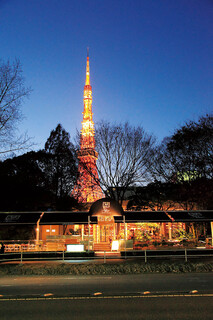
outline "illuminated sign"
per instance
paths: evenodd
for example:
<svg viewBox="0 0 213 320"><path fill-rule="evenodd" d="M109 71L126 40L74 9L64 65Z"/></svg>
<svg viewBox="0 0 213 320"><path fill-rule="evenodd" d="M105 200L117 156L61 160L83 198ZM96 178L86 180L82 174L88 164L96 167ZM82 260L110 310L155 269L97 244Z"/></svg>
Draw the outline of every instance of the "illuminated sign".
<svg viewBox="0 0 213 320"><path fill-rule="evenodd" d="M116 201L112 199L108 198L102 198L93 203L90 209L89 214L92 216L100 216L104 215L111 216L121 216L123 213L123 209L121 205Z"/></svg>
<svg viewBox="0 0 213 320"><path fill-rule="evenodd" d="M113 224L114 222L114 217L110 215L105 216L103 215L99 215L98 218L98 224L101 225L106 225Z"/></svg>
<svg viewBox="0 0 213 320"><path fill-rule="evenodd" d="M114 240L113 239L112 244L111 250L114 251L118 251L119 249L119 241L118 240Z"/></svg>
<svg viewBox="0 0 213 320"><path fill-rule="evenodd" d="M6 220L4 221L9 223L10 222L14 222L18 221L21 216L22 215L7 215L5 219Z"/></svg>
<svg viewBox="0 0 213 320"><path fill-rule="evenodd" d="M84 249L84 245L80 244L67 244L67 252L81 252L85 251Z"/></svg>
<svg viewBox="0 0 213 320"><path fill-rule="evenodd" d="M109 213L110 206L110 202L103 202L102 204L102 208L104 213Z"/></svg>
<svg viewBox="0 0 213 320"><path fill-rule="evenodd" d="M203 217L202 213L198 212L190 212L188 213L191 217L196 218L203 218Z"/></svg>

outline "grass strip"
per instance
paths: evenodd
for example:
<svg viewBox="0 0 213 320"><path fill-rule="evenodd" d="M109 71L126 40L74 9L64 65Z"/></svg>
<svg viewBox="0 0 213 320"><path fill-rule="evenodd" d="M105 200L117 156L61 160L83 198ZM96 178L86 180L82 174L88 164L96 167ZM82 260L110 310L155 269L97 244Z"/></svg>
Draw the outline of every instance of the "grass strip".
<svg viewBox="0 0 213 320"><path fill-rule="evenodd" d="M7 275L99 275L134 274L157 273L176 273L205 272L213 272L213 263L205 263L201 262L191 263L172 263L167 262L157 263L130 263L117 263L97 264L83 264L55 263L57 264L49 263L43 263L35 264L31 263L23 264L0 264L0 277Z"/></svg>

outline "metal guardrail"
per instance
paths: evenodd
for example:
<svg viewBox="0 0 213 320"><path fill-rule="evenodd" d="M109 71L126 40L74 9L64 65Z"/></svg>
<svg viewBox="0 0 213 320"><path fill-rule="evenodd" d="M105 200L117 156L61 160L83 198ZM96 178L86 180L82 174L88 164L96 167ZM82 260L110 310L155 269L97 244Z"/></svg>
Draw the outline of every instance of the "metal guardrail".
<svg viewBox="0 0 213 320"><path fill-rule="evenodd" d="M213 250L211 249L203 250L203 253L201 254L196 250L176 250L175 251L169 250L165 250L164 254L160 254L159 250L157 255L155 250L153 255L153 250L149 250L139 251L138 253L130 255L131 251L124 251L116 255L116 251L115 253L103 252L100 256L100 253L98 256L93 253L85 252L82 254L77 253L74 255L70 253L65 251L47 252L22 252L8 253L0 254L0 262L4 262L15 261L22 263L25 261L30 261L53 260L59 260L63 261L70 260L74 261L79 260L86 261L91 260L103 260L104 264L108 260L135 260L142 260L146 263L151 260L174 259L183 259L186 263L190 259L198 258L196 259L205 258L213 258Z"/></svg>

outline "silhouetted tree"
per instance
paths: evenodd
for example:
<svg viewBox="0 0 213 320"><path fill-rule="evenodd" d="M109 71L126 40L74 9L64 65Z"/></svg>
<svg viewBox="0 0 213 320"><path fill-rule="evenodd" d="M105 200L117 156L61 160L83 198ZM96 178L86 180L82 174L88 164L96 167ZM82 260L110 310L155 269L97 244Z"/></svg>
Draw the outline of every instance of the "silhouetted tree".
<svg viewBox="0 0 213 320"><path fill-rule="evenodd" d="M70 194L76 180L77 168L77 161L76 154L74 146L70 141L70 136L60 124L58 124L55 130L51 131L50 135L45 144L45 151L47 155L47 160L45 164L45 174L47 178L47 183L46 187L54 193L57 199L62 198Z"/></svg>
<svg viewBox="0 0 213 320"><path fill-rule="evenodd" d="M156 150L153 162L152 169L153 178L157 181L166 182L172 182L181 185L179 189L180 202L184 203L186 209L191 207L192 203L196 203L202 207L211 207L212 197L208 190L209 186L212 184L213 174L213 115L207 115L200 118L197 122L191 121L187 123L179 129L170 137L164 139L161 145Z"/></svg>
<svg viewBox="0 0 213 320"><path fill-rule="evenodd" d="M147 134L141 126L135 127L131 126L127 123L123 124L111 124L105 121L102 121L95 127L96 149L98 153L97 168L99 177L99 181L97 181L106 195L121 202L123 201L125 193L130 186L143 183L147 180L150 162L153 155L153 147L155 140L152 135Z"/></svg>
<svg viewBox="0 0 213 320"><path fill-rule="evenodd" d="M17 137L17 126L22 118L22 113L20 107L24 100L29 94L31 90L24 86L24 77L23 77L21 65L19 60L15 60L13 64L7 63L0 61L0 154L22 150L29 146L29 139L26 134Z"/></svg>
<svg viewBox="0 0 213 320"><path fill-rule="evenodd" d="M155 179L165 181L171 180L186 181L192 181L199 178L213 179L213 115L206 115L205 117L201 117L197 122L191 121L177 130L175 132L171 137L164 139L161 145L156 149L155 160L153 163L153 174Z"/></svg>
<svg viewBox="0 0 213 320"><path fill-rule="evenodd" d="M71 189L75 182L77 171L75 151L73 144L69 141L69 134L59 125L51 133L45 145L45 150L41 150L37 152L29 152L20 156L0 162L0 193L2 197L0 204L0 210L45 210L49 208L60 210L69 210L78 203L70 195Z"/></svg>
<svg viewBox="0 0 213 320"><path fill-rule="evenodd" d="M128 209L147 210L171 210L177 207L186 210L192 210L197 206L201 209L213 209L213 199L212 195L213 185L213 180L208 179L208 180L200 178L193 181L190 184L186 181L177 183L171 182L165 182L163 183L159 181L154 183L151 183L146 186L140 187L135 188L135 192L130 195L128 199Z"/></svg>
<svg viewBox="0 0 213 320"><path fill-rule="evenodd" d="M29 152L20 156L0 162L0 182L1 180L0 189L1 199L0 206L0 210L4 210L8 211L15 210L13 211L24 210L34 210L47 209L52 203L54 199L53 195L50 191L46 189L45 185L46 180L44 172L42 170L42 163L44 163L45 156L46 156L44 152L40 151L38 152Z"/></svg>

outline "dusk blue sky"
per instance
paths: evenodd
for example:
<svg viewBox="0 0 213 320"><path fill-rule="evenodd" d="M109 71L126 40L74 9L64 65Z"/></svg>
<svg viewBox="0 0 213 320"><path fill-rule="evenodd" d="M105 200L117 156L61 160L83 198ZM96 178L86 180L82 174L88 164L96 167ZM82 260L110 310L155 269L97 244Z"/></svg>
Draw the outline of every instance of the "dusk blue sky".
<svg viewBox="0 0 213 320"><path fill-rule="evenodd" d="M128 121L133 125L142 125L146 131L158 137L159 141L189 120L197 120L199 116L213 111L213 0L207 0L42 0L0 0L0 36L1 42L0 59L13 61L17 57L21 61L27 86L31 86L33 91L30 97L24 104L22 109L25 117L19 128L21 132L28 131L29 136L34 137L35 149L42 148L51 131L59 122L73 136L81 127L83 104L83 89L85 80L86 58L86 48L90 48L91 81L93 92L93 110L95 122L103 119L118 123Z"/></svg>

